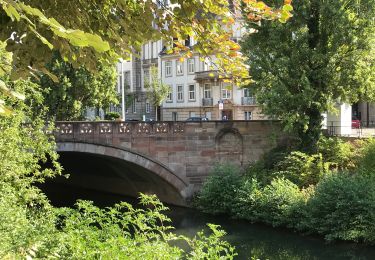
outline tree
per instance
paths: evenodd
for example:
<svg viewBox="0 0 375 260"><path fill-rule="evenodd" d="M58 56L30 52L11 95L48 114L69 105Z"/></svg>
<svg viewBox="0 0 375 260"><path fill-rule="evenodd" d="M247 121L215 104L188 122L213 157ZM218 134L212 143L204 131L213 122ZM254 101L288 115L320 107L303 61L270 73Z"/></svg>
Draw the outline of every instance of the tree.
<svg viewBox="0 0 375 260"><path fill-rule="evenodd" d="M2 24L0 28L0 195L0 258L81 258L87 256L110 258L122 255L126 258L162 258L168 252L167 258L182 258L233 259L233 248L219 240L223 233L212 226L214 235L207 237L200 234L201 239L182 239L193 249L186 254L169 242L177 237L154 225L166 219L157 211L130 210L131 218L123 212L121 205L112 209L100 210L88 204L80 204L78 210L67 210L59 215L46 198L34 185L59 172L56 153L50 128L46 128L44 117L46 113L39 87L26 78L37 75L41 71L50 76L53 81L59 79L44 67L50 61L54 51L59 51L64 61L69 61L75 69L82 65L91 71L96 71L98 61L112 65L120 57L125 58L140 49L144 42L162 38L169 44L176 43L175 52L181 51L187 57L192 51L198 51L206 55L213 53L221 55L220 68L236 82L248 77L242 58L235 51L240 47L229 39L229 34L221 28L222 24L230 25L233 21L227 0L206 1L196 0L172 0L172 5L164 6L161 1L147 0L143 1L89 0L72 1L68 0L55 1L51 0L40 1L0 0L0 17ZM247 0L244 9L258 17L286 19L288 15L287 10L273 10L263 4ZM194 50L187 50L178 44L178 40L193 35L199 42ZM40 163L50 159L57 169L41 169ZM3 51L1 41L6 42L7 53ZM82 240L82 233L87 239Z"/></svg>
<svg viewBox="0 0 375 260"><path fill-rule="evenodd" d="M48 114L50 119L61 120L76 120L81 119L86 108L108 108L111 103L116 104L118 101L115 87L117 78L115 65L107 65L103 63L99 63L96 73L91 72L82 66L74 68L72 64L63 61L57 52L51 62L47 65L47 69L52 73L58 76L58 81L54 82L48 75L43 75L38 81L44 94L44 105L49 108Z"/></svg>
<svg viewBox="0 0 375 260"><path fill-rule="evenodd" d="M147 91L147 97L151 100L153 105L155 108L155 114L156 122L158 119L158 108L166 98L167 98L170 91L170 86L166 84L165 84L159 79L157 67L153 66L150 69L150 79L145 81L145 87Z"/></svg>
<svg viewBox="0 0 375 260"><path fill-rule="evenodd" d="M65 61L69 61L75 67L82 65L94 72L99 60L108 64L115 64L119 58L128 58L133 54L139 52L143 44L147 42L162 39L166 45L173 46L172 51L186 57L190 57L194 51L207 56L214 54L218 57L217 66L224 76L229 77L236 83L249 81L247 69L244 63L244 58L237 52L241 46L231 40L231 27L234 22L234 18L240 7L251 20L270 19L278 19L284 23L290 16L290 0L285 0L282 9L272 9L261 1L253 0L235 0L231 1L223 0L208 1L194 0L189 1L179 0L172 0L170 5L165 5L163 0L127 1L107 0L101 1L95 0L63 1L46 0L42 1L36 0L23 1L19 0L0 0L0 17L2 24L0 31L0 41L7 42L7 50L13 54L12 67L12 78L28 77L36 71L41 71L50 75L52 79L57 80L56 76L48 72L45 67L46 63L51 60L53 51L58 50ZM191 36L195 38L197 43L192 50L188 48L179 42ZM5 106L0 103L0 112L4 111Z"/></svg>
<svg viewBox="0 0 375 260"><path fill-rule="evenodd" d="M282 25L269 21L264 21L259 25L249 22L249 26L259 32L248 36L243 44L244 53L249 57L250 73L253 77L258 100L263 106L263 111L270 116L281 119L286 127L293 130L301 139L301 148L313 150L321 132L322 113L330 109L335 102L354 102L360 99L375 99L375 25L373 17L375 13L375 2L371 0L354 1L344 0L302 0L295 3L293 17L288 23ZM269 1L271 5L279 1Z"/></svg>

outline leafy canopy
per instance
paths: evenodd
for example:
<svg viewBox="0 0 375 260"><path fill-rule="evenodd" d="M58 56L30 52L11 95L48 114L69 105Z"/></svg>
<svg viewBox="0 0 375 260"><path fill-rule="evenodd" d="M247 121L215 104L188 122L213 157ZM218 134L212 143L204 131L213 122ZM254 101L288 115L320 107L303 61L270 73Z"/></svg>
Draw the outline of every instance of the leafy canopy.
<svg viewBox="0 0 375 260"><path fill-rule="evenodd" d="M69 63L63 61L57 52L51 61L46 66L49 71L58 76L58 81L54 82L49 76L45 74L37 81L41 88L44 94L44 105L48 107L48 114L49 118L57 120L81 120L85 109L90 107L101 108L108 108L111 103L114 104L118 103L116 91L114 87L116 83L117 77L115 65L108 65L102 62L98 63L97 73L92 73L82 66L75 68Z"/></svg>
<svg viewBox="0 0 375 260"><path fill-rule="evenodd" d="M249 57L250 73L255 81L252 85L256 88L258 100L264 107L264 112L269 115L282 120L286 127L298 134L303 141L303 146L308 147L315 143L320 133L322 118L321 114L327 111L337 102L355 102L359 100L375 100L375 25L373 17L375 13L375 2L371 0L354 1L342 0L301 0L294 4L294 17L287 23L282 25L271 21L263 21L260 26L249 21L248 26L259 32L248 36L243 45L244 54ZM275 4L279 1L267 1L271 4Z"/></svg>
<svg viewBox="0 0 375 260"><path fill-rule="evenodd" d="M239 53L240 46L231 40L231 29L241 8L248 17L257 21L262 18L286 21L291 15L290 0L286 0L282 9L272 9L261 1L251 0L242 1L234 0L229 4L227 0L193 0L189 1L179 0L172 0L170 5L166 5L160 0L147 0L143 1L133 0L122 1L114 0L99 1L95 0L60 1L48 0L41 1L37 0L22 1L18 0L0 0L0 17L2 24L0 31L0 41L6 41L8 51L13 53L12 69L12 78L16 79L34 74L38 71L48 72L44 66L51 59L53 50L58 50L65 61L71 62L75 67L83 65L90 70L95 70L99 60L111 64L115 63L120 57L126 59L140 51L143 44L149 41L163 40L166 46L175 44L175 52L187 57L191 56L194 51L207 56L214 54L218 56L217 65L220 70L234 81L240 83L249 79L247 68L244 63L244 59ZM178 43L191 36L195 38L197 43L191 50ZM5 106L0 103L0 109L5 110Z"/></svg>

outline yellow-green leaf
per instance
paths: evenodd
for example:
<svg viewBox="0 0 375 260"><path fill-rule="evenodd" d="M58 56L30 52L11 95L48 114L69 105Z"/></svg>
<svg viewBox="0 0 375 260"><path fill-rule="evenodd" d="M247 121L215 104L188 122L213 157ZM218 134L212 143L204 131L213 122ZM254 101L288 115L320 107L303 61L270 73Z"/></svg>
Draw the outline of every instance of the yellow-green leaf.
<svg viewBox="0 0 375 260"><path fill-rule="evenodd" d="M10 4L3 4L3 8L4 10L7 14L12 20L13 22L14 20L14 19L18 21L20 20L20 15L18 11Z"/></svg>
<svg viewBox="0 0 375 260"><path fill-rule="evenodd" d="M49 71L44 67L40 70L51 78L53 82L58 83L59 81L58 77Z"/></svg>
<svg viewBox="0 0 375 260"><path fill-rule="evenodd" d="M293 9L292 5L288 4L287 4L285 5L284 5L282 9L285 11L289 12L293 10Z"/></svg>
<svg viewBox="0 0 375 260"><path fill-rule="evenodd" d="M4 105L3 106L3 102L4 101L0 100L0 115L7 116L11 115L12 114L12 110L11 110Z"/></svg>

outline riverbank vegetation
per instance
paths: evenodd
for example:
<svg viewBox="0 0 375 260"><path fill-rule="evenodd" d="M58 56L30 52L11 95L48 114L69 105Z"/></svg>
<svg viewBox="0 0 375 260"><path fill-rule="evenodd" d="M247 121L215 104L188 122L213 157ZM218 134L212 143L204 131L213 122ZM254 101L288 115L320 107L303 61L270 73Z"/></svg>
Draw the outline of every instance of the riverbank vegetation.
<svg viewBox="0 0 375 260"><path fill-rule="evenodd" d="M252 16L254 21L262 19L277 19L284 23L291 15L291 1L286 1L274 9L261 2L254 1L234 2L230 6L227 0L208 1L192 0L166 5L158 1L21 1L1 0L0 5L0 14L2 21L0 33L0 258L10 259L27 258L62 258L68 259L117 258L140 259L232 259L235 254L231 246L219 239L225 234L215 226L211 225L212 235L206 236L201 232L192 240L169 233L168 220L162 213L165 208L154 198L143 196L141 202L150 205L146 210L134 209L123 203L107 209L100 209L87 202L79 202L76 209L58 209L51 206L45 196L35 185L62 172L58 163L52 134L53 128L47 118L79 118L85 106L104 106L115 99L112 85L116 76L111 66L121 59L128 59L135 53L139 53L145 43L163 40L169 52L179 54L183 60L197 52L206 56L217 55L218 69L238 84L249 82L248 71L243 58L237 51L240 47L225 29L234 23L234 17L230 10L241 7L244 12ZM199 42L190 49L180 43L192 36ZM187 244L186 251L172 244L177 239ZM60 57L48 65L57 51ZM41 168L48 160L52 168Z"/></svg>
<svg viewBox="0 0 375 260"><path fill-rule="evenodd" d="M13 110L9 116L0 116L0 259L45 259L49 258L64 259L110 259L114 258L129 259L231 259L235 256L234 248L221 239L226 234L218 226L209 225L210 232L200 232L193 238L175 235L168 219L163 213L167 208L154 197L141 195L140 203L144 208L134 208L126 203L121 203L105 209L101 209L86 201L78 201L75 208L56 208L51 205L45 195L35 186L46 179L61 174L61 167L57 161L58 157L52 135L53 127L50 122L45 121L48 109L44 104L43 94L38 85L27 79L13 81L9 80L9 67L3 65L0 75L1 80L18 95L11 95L7 92L0 92L0 100L4 100L7 106ZM11 55L4 50L4 45L0 45L0 55L6 64L10 64ZM48 162L49 167L41 167ZM24 100L18 99L21 94Z"/></svg>
<svg viewBox="0 0 375 260"><path fill-rule="evenodd" d="M254 222L262 222L270 225L287 227L306 234L320 234L328 240L348 240L375 244L375 228L373 224L375 220L375 172L373 156L375 152L375 140L371 139L346 142L336 138L322 138L318 144L318 154L308 154L298 151L292 151L285 148L281 149L276 149L265 155L263 159L251 165L244 173L230 165L221 165L216 167L204 186L197 199L197 206L205 212L216 214L227 214L235 218L245 219Z"/></svg>
<svg viewBox="0 0 375 260"><path fill-rule="evenodd" d="M226 234L217 226L209 224L210 233L200 232L192 239L174 234L169 219L163 213L167 208L154 197L141 195L140 203L144 208L135 208L126 203L121 203L105 209L101 209L86 201L78 201L75 208L53 208L46 197L35 185L60 173L62 169L56 161L55 145L41 117L46 111L36 111L34 107L39 107L42 96L36 89L37 85L29 81L18 81L14 87L18 91L25 94L26 98L25 102L2 96L13 108L13 116L0 118L0 259L18 259L22 258L45 259L49 258L66 259L94 259L99 258L110 259L114 258L131 259L232 259L235 255L234 248L221 239ZM48 160L52 163L52 167L44 169L40 165Z"/></svg>

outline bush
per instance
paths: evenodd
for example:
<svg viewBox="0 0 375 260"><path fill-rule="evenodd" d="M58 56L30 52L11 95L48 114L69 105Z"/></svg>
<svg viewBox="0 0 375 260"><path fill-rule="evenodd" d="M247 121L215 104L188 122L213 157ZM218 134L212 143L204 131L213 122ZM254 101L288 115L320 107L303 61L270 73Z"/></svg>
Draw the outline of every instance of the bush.
<svg viewBox="0 0 375 260"><path fill-rule="evenodd" d="M375 241L375 229L374 225L375 221L375 183L364 176L356 175L351 175L347 173L342 173L338 174L333 174L324 178L317 186L314 194L308 202L306 207L308 216L304 222L306 229L325 235L326 239L330 240L335 239L361 241Z"/></svg>
<svg viewBox="0 0 375 260"><path fill-rule="evenodd" d="M256 179L258 183L264 186L270 184L274 177L272 173L275 171L275 166L288 155L289 151L287 147L280 146L275 148L268 152L264 154L262 158L258 161L250 164L246 171L245 175L249 179Z"/></svg>
<svg viewBox="0 0 375 260"><path fill-rule="evenodd" d="M315 185L328 171L329 165L323 161L323 156L320 154L309 155L303 152L293 151L282 160L278 162L273 173L273 177L283 177L298 185L300 187L306 187L310 185Z"/></svg>
<svg viewBox="0 0 375 260"><path fill-rule="evenodd" d="M61 233L60 246L58 253L59 258L66 259L232 259L235 255L234 248L221 239L225 234L218 226L208 225L211 231L209 237L203 232L198 232L197 236L193 239L173 234L169 225L171 221L163 212L168 209L154 196L141 195L141 204L147 209L138 209L125 202L103 209L98 208L90 202L82 201L77 203L78 210L65 208L58 210L60 218ZM171 245L177 241L182 245L187 245L187 251L177 246Z"/></svg>
<svg viewBox="0 0 375 260"><path fill-rule="evenodd" d="M253 214L253 210L257 202L257 199L262 190L260 183L258 182L256 178L253 178L244 180L238 191L234 200L232 212L233 216L238 218L250 220L255 221Z"/></svg>
<svg viewBox="0 0 375 260"><path fill-rule="evenodd" d="M281 178L276 178L260 192L255 193L255 202L252 214L255 221L261 221L273 225L273 226L290 225L293 218L293 216L297 209L305 204L305 197L303 192L299 188L299 187L288 180Z"/></svg>
<svg viewBox="0 0 375 260"><path fill-rule="evenodd" d="M263 160L259 161L251 164L247 167L245 175L247 179L252 180L250 179L254 179L257 180L258 184L263 186L268 185L272 181L274 177L272 174L272 170L265 167Z"/></svg>
<svg viewBox="0 0 375 260"><path fill-rule="evenodd" d="M369 139L363 144L362 145L362 149L360 149L360 153L361 155L359 159L358 160L358 164L359 172L366 175L373 176L375 177L375 159L374 161L375 155L375 140L373 139Z"/></svg>
<svg viewBox="0 0 375 260"><path fill-rule="evenodd" d="M321 137L317 145L318 153L321 153L325 162L329 164L329 168L332 170L353 170L356 166L356 155L355 157L356 152L355 145L349 142L345 142L339 138L331 138Z"/></svg>
<svg viewBox="0 0 375 260"><path fill-rule="evenodd" d="M253 222L262 222L276 226L284 225L289 226L298 222L308 197L306 192L303 190L301 191L298 186L286 179L280 178L276 178L268 185L263 188L261 188L258 182L254 179L244 182L237 194L236 201L234 205L235 210L233 212L234 216L240 218L249 220Z"/></svg>
<svg viewBox="0 0 375 260"><path fill-rule="evenodd" d="M104 120L115 120L121 118L121 115L117 112L108 112L109 113L106 113L104 118L106 119Z"/></svg>
<svg viewBox="0 0 375 260"><path fill-rule="evenodd" d="M241 184L241 177L239 171L239 169L232 165L229 164L225 165L218 165L214 168L212 172L204 184L200 193L198 196L198 208L205 212L213 214L223 214L230 213L233 208L233 204L238 190Z"/></svg>

